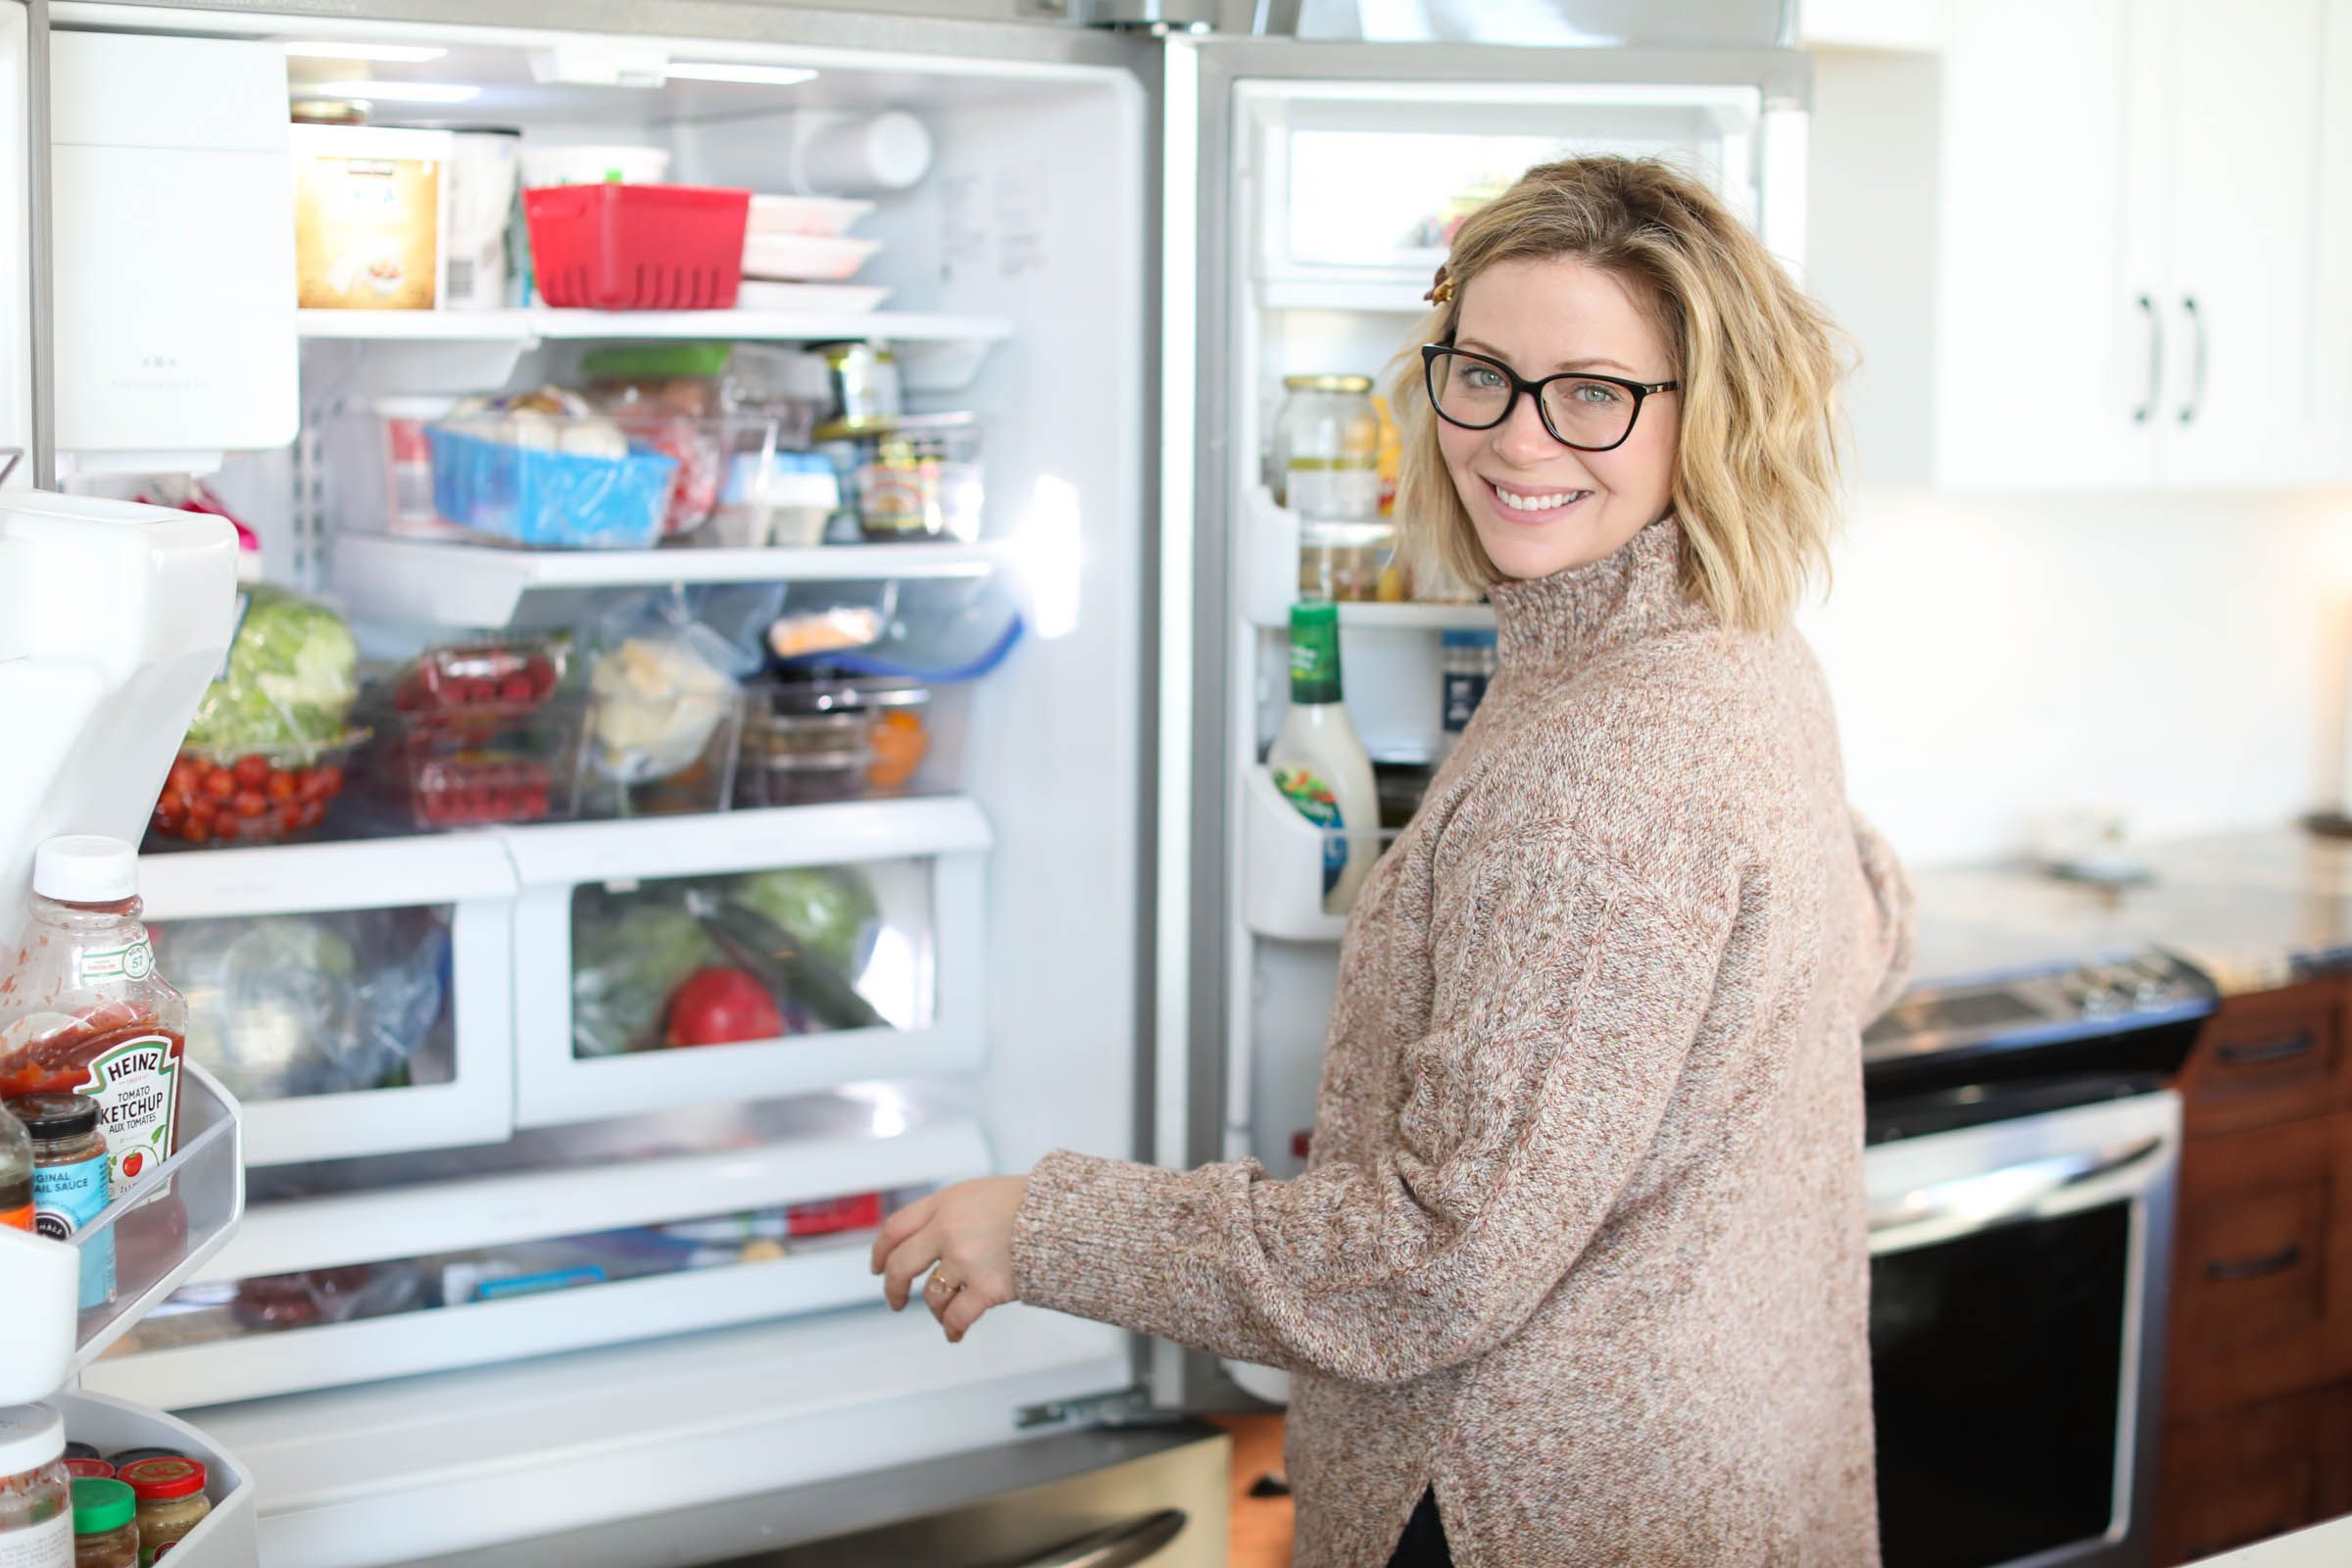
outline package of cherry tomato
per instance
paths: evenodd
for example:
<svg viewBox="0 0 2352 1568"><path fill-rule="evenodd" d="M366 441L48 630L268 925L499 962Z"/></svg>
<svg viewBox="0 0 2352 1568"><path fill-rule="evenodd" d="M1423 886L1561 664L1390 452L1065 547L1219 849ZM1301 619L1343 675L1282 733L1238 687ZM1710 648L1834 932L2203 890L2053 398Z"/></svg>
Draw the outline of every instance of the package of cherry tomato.
<svg viewBox="0 0 2352 1568"><path fill-rule="evenodd" d="M380 742L369 758L375 784L393 809L407 816L417 828L436 829L564 820L575 814L584 701L568 693L523 710L433 710L397 713L382 725Z"/></svg>
<svg viewBox="0 0 2352 1568"><path fill-rule="evenodd" d="M533 712L558 693L568 663L568 638L551 636L508 638L428 648L405 668L392 689L391 705L404 722L416 729L453 729L481 733L498 730Z"/></svg>
<svg viewBox="0 0 2352 1568"><path fill-rule="evenodd" d="M157 839L198 845L254 845L283 842L318 829L342 792L353 758L368 734L363 728L342 731L331 744L296 743L263 746L242 753L188 747L175 760L151 818L150 829Z"/></svg>
<svg viewBox="0 0 2352 1568"><path fill-rule="evenodd" d="M48 839L37 850L20 962L0 980L0 1099L44 1094L79 1095L97 1102L112 1193L119 1196L174 1152L186 1024L185 999L157 972L136 891L136 851L121 840L82 835Z"/></svg>

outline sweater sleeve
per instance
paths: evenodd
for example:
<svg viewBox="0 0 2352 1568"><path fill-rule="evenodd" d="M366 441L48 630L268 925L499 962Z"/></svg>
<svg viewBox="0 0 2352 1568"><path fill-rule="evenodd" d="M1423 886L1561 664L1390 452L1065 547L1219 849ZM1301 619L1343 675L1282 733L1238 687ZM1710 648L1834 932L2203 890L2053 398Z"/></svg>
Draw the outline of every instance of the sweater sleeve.
<svg viewBox="0 0 2352 1568"><path fill-rule="evenodd" d="M1872 959L1871 989L1858 1016L1865 1027L1889 1008L1908 982L1915 963L1916 927L1914 895L1910 880L1884 837L1858 812L1849 812L1860 862L1871 900L1865 926L1868 939L1865 950Z"/></svg>
<svg viewBox="0 0 2352 1568"><path fill-rule="evenodd" d="M1012 1237L1017 1294L1024 1301L1130 1328L1222 1355L1370 1383L1399 1383L1482 1353L1513 1336L1580 1255L1651 1146L1718 977L1732 910L1704 913L1572 841L1491 840L1483 859L1440 880L1430 938L1434 984L1430 1032L1404 1049L1397 1136L1373 1157L1329 1159L1294 1181L1271 1180L1253 1159L1181 1172L1057 1151L1033 1170Z"/></svg>

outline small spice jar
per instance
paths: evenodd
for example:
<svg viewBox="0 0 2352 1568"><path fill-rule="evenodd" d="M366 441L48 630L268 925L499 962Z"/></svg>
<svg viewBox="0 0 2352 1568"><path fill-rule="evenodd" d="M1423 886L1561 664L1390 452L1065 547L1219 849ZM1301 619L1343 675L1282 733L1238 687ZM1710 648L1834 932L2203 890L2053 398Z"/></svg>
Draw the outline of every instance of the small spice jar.
<svg viewBox="0 0 2352 1568"><path fill-rule="evenodd" d="M116 1467L105 1459L94 1457L83 1457L70 1453L63 1461L72 1479L115 1479Z"/></svg>
<svg viewBox="0 0 2352 1568"><path fill-rule="evenodd" d="M87 1478L73 1482L74 1568L138 1568L141 1558L140 1536L135 1520L137 1501L130 1488L117 1479Z"/></svg>
<svg viewBox="0 0 2352 1568"><path fill-rule="evenodd" d="M69 1477L62 1462L65 1441L62 1415L50 1406L35 1404L0 1407L0 1562L31 1568L64 1568L73 1561L73 1526Z"/></svg>
<svg viewBox="0 0 2352 1568"><path fill-rule="evenodd" d="M132 1490L137 1501L136 1518L140 1542L139 1568L147 1568L199 1526L212 1510L205 1489L209 1477L204 1463L183 1457L150 1457L120 1466L117 1477Z"/></svg>
<svg viewBox="0 0 2352 1568"><path fill-rule="evenodd" d="M7 1108L32 1138L34 1225L37 1235L64 1242L98 1220L112 1196L107 1146L100 1126L97 1101L72 1093L40 1093L8 1101ZM113 1229L81 1247L80 1307L84 1310L113 1301L116 1292L115 1238Z"/></svg>

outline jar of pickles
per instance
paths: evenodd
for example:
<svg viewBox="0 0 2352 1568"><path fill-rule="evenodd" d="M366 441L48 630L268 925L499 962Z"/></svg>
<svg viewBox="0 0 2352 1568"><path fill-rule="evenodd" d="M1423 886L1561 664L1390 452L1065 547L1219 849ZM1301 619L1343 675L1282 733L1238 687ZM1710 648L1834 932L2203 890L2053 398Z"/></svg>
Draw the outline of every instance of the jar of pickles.
<svg viewBox="0 0 2352 1568"><path fill-rule="evenodd" d="M1371 521L1379 518L1381 419L1371 395L1372 379L1362 375L1303 374L1285 377L1286 396L1275 422L1269 477L1276 501L1306 517L1334 521Z"/></svg>

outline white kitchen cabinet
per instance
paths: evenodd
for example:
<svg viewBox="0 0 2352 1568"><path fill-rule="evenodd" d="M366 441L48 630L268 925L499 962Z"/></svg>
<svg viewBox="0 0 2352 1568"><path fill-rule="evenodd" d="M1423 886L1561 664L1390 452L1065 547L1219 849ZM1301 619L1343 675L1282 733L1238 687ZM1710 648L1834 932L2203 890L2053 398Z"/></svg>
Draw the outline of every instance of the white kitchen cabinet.
<svg viewBox="0 0 2352 1568"><path fill-rule="evenodd" d="M2211 0L2087 0L2055 9L2020 0L1973 0L1947 8L1941 53L1826 51L1817 61L1808 283L1860 343L1863 365L1850 393L1858 474L1866 480L1983 490L2283 487L2323 478L2351 426L2319 407L2311 318L2322 294L2322 73L2329 0L2281 0L2251 9Z"/></svg>

